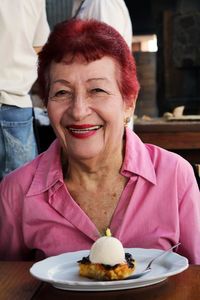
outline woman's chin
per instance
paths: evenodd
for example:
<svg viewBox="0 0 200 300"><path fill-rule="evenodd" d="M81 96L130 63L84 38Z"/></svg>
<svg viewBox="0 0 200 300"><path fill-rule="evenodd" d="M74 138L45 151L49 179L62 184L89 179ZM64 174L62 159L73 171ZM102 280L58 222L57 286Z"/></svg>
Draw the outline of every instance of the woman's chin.
<svg viewBox="0 0 200 300"><path fill-rule="evenodd" d="M76 161L91 160L100 158L102 154L99 150L99 149L95 151L94 149L88 149L85 151L80 151L82 150L71 152L73 153L68 152L68 157L70 160L70 156L73 160L76 159Z"/></svg>
<svg viewBox="0 0 200 300"><path fill-rule="evenodd" d="M69 140L65 142L64 147L66 149L65 153L67 154L68 159L73 158L71 159L81 160L94 159L99 157L102 156L105 151L105 145L104 141L98 139L92 140L91 139L83 140L74 139L70 141Z"/></svg>

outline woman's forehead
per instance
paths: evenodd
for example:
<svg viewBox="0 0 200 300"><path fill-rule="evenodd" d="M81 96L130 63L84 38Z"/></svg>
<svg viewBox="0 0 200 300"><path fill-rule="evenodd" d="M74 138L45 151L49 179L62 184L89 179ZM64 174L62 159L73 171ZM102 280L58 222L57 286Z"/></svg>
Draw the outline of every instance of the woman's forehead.
<svg viewBox="0 0 200 300"><path fill-rule="evenodd" d="M117 79L119 75L119 70L118 66L112 58L108 57L103 57L103 58L89 62L84 61L86 60L75 59L69 63L69 60L64 59L60 62L52 62L50 70L50 76L55 76L56 74L54 73L64 73L69 76L72 74L77 73L82 74L86 77L97 78L103 78L108 79L113 78Z"/></svg>

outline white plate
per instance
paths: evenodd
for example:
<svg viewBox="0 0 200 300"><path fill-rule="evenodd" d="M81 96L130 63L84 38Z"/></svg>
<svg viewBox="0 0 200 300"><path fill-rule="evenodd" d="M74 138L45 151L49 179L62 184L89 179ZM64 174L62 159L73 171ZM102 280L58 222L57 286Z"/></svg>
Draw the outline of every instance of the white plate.
<svg viewBox="0 0 200 300"><path fill-rule="evenodd" d="M184 257L172 252L167 253L153 263L151 272L140 278L131 280L109 281L97 281L79 276L79 264L76 262L89 254L89 250L81 250L83 251L65 253L57 256L50 257L34 264L30 269L30 273L35 277L43 281L51 283L54 287L65 290L84 291L98 291L119 290L142 287L158 283L166 279L168 277L179 273L188 268L188 260ZM135 273L142 271L153 257L156 256L164 250L135 248L126 248L125 251L131 253L136 261L136 269Z"/></svg>

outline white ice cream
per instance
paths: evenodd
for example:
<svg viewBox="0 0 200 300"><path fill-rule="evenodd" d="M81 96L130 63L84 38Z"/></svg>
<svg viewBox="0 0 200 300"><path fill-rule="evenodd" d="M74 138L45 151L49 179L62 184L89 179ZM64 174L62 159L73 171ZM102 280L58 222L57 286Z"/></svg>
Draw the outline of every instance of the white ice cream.
<svg viewBox="0 0 200 300"><path fill-rule="evenodd" d="M113 266L117 264L124 263L125 261L125 254L124 249L120 241L116 238L109 236L103 236L98 239L92 246L90 252L89 258L91 263L99 263Z"/></svg>

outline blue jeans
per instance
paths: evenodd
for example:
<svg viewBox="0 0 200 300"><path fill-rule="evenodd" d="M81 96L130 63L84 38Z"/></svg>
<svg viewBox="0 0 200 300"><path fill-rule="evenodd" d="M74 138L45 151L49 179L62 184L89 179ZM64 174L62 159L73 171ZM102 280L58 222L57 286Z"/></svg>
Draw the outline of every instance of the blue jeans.
<svg viewBox="0 0 200 300"><path fill-rule="evenodd" d="M33 129L33 125L32 108L21 108L14 106L6 105L2 104L0 107L0 180L7 174L18 167L31 160L37 155L37 147Z"/></svg>

